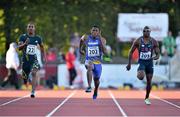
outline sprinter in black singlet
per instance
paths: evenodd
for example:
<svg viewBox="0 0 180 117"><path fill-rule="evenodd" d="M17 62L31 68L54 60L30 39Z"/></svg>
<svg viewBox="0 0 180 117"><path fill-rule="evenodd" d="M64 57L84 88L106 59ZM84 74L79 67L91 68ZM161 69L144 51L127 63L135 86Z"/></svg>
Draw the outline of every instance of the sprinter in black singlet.
<svg viewBox="0 0 180 117"><path fill-rule="evenodd" d="M148 26L145 26L143 30L143 36L140 37L134 41L129 53L129 61L127 66L126 67L128 71L131 69L131 63L132 55L136 48L138 49L139 53L139 58L138 62L139 64L137 76L139 80L143 80L146 74L147 85L146 89L145 104L150 105L151 103L149 99L149 95L151 90L151 83L153 75L153 60L155 60L159 59L160 53L158 42L153 38L150 35L151 30L150 29ZM154 53L155 55L152 54Z"/></svg>
<svg viewBox="0 0 180 117"><path fill-rule="evenodd" d="M31 97L34 98L35 96L35 91L37 83L37 73L40 68L40 66L38 62L37 55L37 48L38 44L40 46L41 52L43 56L43 61L46 62L46 58L43 44L42 40L40 36L36 35L35 31L35 27L34 23L30 22L27 26L27 33L21 35L18 42L19 46L18 47L20 51L21 49L23 54L22 59L22 77L26 85L27 81L31 81L30 82L32 85Z"/></svg>

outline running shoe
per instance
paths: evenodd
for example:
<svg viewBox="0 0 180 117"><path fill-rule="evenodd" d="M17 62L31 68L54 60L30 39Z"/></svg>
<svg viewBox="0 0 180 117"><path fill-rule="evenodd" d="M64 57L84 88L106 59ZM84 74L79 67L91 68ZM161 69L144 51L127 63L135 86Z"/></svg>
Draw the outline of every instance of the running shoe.
<svg viewBox="0 0 180 117"><path fill-rule="evenodd" d="M148 98L146 99L145 100L145 104L147 105L151 105L150 99Z"/></svg>
<svg viewBox="0 0 180 117"><path fill-rule="evenodd" d="M84 91L88 93L89 92L91 92L92 88L90 87L89 87Z"/></svg>
<svg viewBox="0 0 180 117"><path fill-rule="evenodd" d="M71 84L70 89L74 89L76 88L72 85Z"/></svg>
<svg viewBox="0 0 180 117"><path fill-rule="evenodd" d="M94 93L93 96L93 100L97 99L97 93Z"/></svg>
<svg viewBox="0 0 180 117"><path fill-rule="evenodd" d="M32 91L30 96L31 98L35 98L35 93L36 92Z"/></svg>

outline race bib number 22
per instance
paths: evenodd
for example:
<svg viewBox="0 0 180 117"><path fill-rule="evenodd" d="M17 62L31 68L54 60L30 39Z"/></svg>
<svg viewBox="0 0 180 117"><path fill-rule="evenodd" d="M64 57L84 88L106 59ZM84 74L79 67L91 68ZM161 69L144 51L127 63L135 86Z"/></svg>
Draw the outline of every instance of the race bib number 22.
<svg viewBox="0 0 180 117"><path fill-rule="evenodd" d="M36 45L28 45L26 50L26 54L33 55L37 54L36 53Z"/></svg>

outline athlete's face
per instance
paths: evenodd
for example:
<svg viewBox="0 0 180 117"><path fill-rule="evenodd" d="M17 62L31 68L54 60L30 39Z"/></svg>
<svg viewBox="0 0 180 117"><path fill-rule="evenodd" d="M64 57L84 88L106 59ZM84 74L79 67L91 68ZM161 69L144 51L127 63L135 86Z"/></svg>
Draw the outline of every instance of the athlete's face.
<svg viewBox="0 0 180 117"><path fill-rule="evenodd" d="M34 35L35 33L35 25L33 24L28 24L27 29L28 34L30 35Z"/></svg>
<svg viewBox="0 0 180 117"><path fill-rule="evenodd" d="M98 36L100 32L99 28L94 27L91 29L91 33L93 37L94 37Z"/></svg>
<svg viewBox="0 0 180 117"><path fill-rule="evenodd" d="M144 29L143 32L143 36L145 37L149 37L150 35L150 29Z"/></svg>

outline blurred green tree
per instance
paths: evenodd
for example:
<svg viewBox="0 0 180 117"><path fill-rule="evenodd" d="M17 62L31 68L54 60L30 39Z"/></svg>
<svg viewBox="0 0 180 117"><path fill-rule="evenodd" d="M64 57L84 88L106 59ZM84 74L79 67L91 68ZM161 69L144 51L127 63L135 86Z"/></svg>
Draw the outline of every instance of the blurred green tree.
<svg viewBox="0 0 180 117"><path fill-rule="evenodd" d="M100 26L102 30L102 34L107 38L107 42L118 53L119 49L123 50L123 47L126 47L126 44L129 48L130 43L126 43L122 47L118 44L116 39L117 23L118 13L149 13L164 12L169 13L170 25L170 30L172 30L175 36L180 26L180 2L177 0L52 0L5 0L0 0L0 43L1 41L0 50L5 50L0 52L1 54L5 53L8 48L10 42L17 41L21 33L26 33L26 26L29 21L33 21L37 26L37 34L42 36L47 48L49 47L66 48L69 44L70 37L72 33L77 32L81 35L85 33L89 33L91 26L95 24Z"/></svg>

